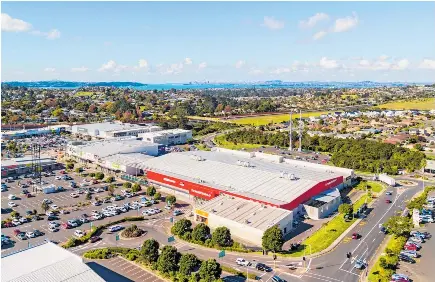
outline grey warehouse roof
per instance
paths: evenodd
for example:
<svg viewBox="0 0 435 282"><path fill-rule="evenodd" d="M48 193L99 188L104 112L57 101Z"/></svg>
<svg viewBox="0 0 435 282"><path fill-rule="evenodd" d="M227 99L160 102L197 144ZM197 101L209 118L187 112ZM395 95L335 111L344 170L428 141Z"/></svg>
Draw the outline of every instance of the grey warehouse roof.
<svg viewBox="0 0 435 282"><path fill-rule="evenodd" d="M88 130L89 131L99 130L100 131L117 131L131 129L138 129L143 128L145 127L133 124L128 124L109 122L106 122L102 123L95 123L89 124L75 125L72 127L80 128L84 128Z"/></svg>
<svg viewBox="0 0 435 282"><path fill-rule="evenodd" d="M122 154L117 154L109 156L102 158L102 161L108 161L112 163L114 163L121 164L126 166L135 167L139 169L144 169L145 167L144 161L154 158L153 156L145 155L147 154L137 153L125 153L127 154L120 153Z"/></svg>
<svg viewBox="0 0 435 282"><path fill-rule="evenodd" d="M237 222L264 231L276 224L286 217L292 214L292 212L288 210L262 205L258 203L238 198L221 195L197 207L197 209Z"/></svg>
<svg viewBox="0 0 435 282"><path fill-rule="evenodd" d="M120 139L108 139L110 140L98 141L93 141L87 142L83 144L77 145L71 145L73 148L74 146L77 153L81 151L92 154L97 155L101 158L120 153L125 152L131 149L138 148L144 148L145 152L147 147L154 147L159 145L155 143L147 143L140 140L132 139L118 140Z"/></svg>
<svg viewBox="0 0 435 282"><path fill-rule="evenodd" d="M342 174L329 170L327 166L317 165L318 166L305 165L305 162L280 163L262 160L255 157L249 158L225 152L218 152L196 151L190 152L172 153L146 161L146 166L152 171L160 172L169 176L177 177L224 190L229 191L255 199L265 201L279 205L289 203L320 182L341 176ZM281 171L294 175L297 179L293 180L282 178ZM240 166L237 161L250 162L250 167ZM195 160L195 156L199 156L203 159L201 161Z"/></svg>
<svg viewBox="0 0 435 282"><path fill-rule="evenodd" d="M19 166L23 166L28 165L32 163L32 158L27 156L27 157L18 158L14 158L10 159L2 160L1 165L3 167L12 166L14 165ZM41 165L47 164L51 164L56 162L55 159L49 156L45 155L46 156L41 156L40 161L41 159Z"/></svg>
<svg viewBox="0 0 435 282"><path fill-rule="evenodd" d="M23 251L6 256L1 259L2 266L1 277L1 281L6 282L58 282L62 281L75 282L98 282L105 281L88 266L84 263L80 257L50 242L47 242Z"/></svg>

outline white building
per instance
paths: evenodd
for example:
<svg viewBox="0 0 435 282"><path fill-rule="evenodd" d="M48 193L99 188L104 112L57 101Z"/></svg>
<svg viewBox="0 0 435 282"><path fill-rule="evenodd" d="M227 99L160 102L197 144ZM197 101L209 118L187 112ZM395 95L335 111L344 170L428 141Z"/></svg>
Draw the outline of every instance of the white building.
<svg viewBox="0 0 435 282"><path fill-rule="evenodd" d="M185 144L188 140L192 138L192 130L176 129L172 129L170 130L165 130L154 132L143 133L138 135L138 137L141 137L144 142L158 143L164 145L172 145Z"/></svg>
<svg viewBox="0 0 435 282"><path fill-rule="evenodd" d="M86 281L99 282L106 281L96 273L85 263L81 257L51 242L45 242L41 244L6 256L1 258L1 282L20 282L24 281L33 282L57 282L61 281L78 282Z"/></svg>
<svg viewBox="0 0 435 282"><path fill-rule="evenodd" d="M96 138L108 139L112 138L133 136L137 137L140 133L152 132L161 130L161 127L149 124L143 125L144 126L138 125L125 123L115 122L106 122L102 123L98 123L78 125L73 125L71 129L72 133L80 134L86 136L90 136Z"/></svg>
<svg viewBox="0 0 435 282"><path fill-rule="evenodd" d="M284 235L291 231L293 222L293 212L288 210L264 205L251 201L235 197L221 195L197 207L194 211L195 221L199 222L203 222L213 229L224 226L229 228L232 236L239 238L246 242L251 243L257 246L262 246L262 237L265 231L276 224L281 229Z"/></svg>
<svg viewBox="0 0 435 282"><path fill-rule="evenodd" d="M340 193L338 189L331 189L319 195L315 196L308 202L304 206L305 211L310 218L316 220L320 220L318 219L324 218L336 211L342 202Z"/></svg>

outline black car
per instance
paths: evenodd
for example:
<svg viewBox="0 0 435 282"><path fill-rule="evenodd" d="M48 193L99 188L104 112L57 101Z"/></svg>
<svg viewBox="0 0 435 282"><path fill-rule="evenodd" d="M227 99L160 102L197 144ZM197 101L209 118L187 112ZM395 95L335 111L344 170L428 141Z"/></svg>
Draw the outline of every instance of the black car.
<svg viewBox="0 0 435 282"><path fill-rule="evenodd" d="M399 260L404 261L409 263L413 263L411 264L415 263L415 260L412 258L402 254L399 255Z"/></svg>
<svg viewBox="0 0 435 282"><path fill-rule="evenodd" d="M36 237L44 235L41 231L37 230L34 230L33 232Z"/></svg>
<svg viewBox="0 0 435 282"><path fill-rule="evenodd" d="M49 217L48 215L47 220L51 221L54 220L58 220L58 217L53 215L50 216Z"/></svg>
<svg viewBox="0 0 435 282"><path fill-rule="evenodd" d="M256 266L256 269L261 271L270 272L273 270L268 266L262 263L258 263Z"/></svg>

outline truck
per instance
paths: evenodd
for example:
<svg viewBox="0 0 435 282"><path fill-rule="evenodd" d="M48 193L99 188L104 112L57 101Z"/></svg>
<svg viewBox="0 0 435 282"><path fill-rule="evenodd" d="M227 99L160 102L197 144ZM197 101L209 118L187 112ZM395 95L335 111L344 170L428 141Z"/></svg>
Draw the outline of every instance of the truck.
<svg viewBox="0 0 435 282"><path fill-rule="evenodd" d="M395 179L391 177L386 174L379 174L377 177L376 175L374 180L377 180L385 183L393 187L396 185Z"/></svg>
<svg viewBox="0 0 435 282"><path fill-rule="evenodd" d="M56 186L52 184L52 185L47 186L43 187L42 188L43 193L46 194L55 193L57 189L56 190Z"/></svg>

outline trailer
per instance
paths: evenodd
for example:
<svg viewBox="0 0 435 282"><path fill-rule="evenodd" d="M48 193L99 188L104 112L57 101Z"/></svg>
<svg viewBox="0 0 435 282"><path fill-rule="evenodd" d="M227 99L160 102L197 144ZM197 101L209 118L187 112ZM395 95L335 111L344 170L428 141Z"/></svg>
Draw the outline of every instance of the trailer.
<svg viewBox="0 0 435 282"><path fill-rule="evenodd" d="M377 180L385 183L391 186L395 186L396 184L396 183L395 179L391 177L386 174L380 174L377 176Z"/></svg>

